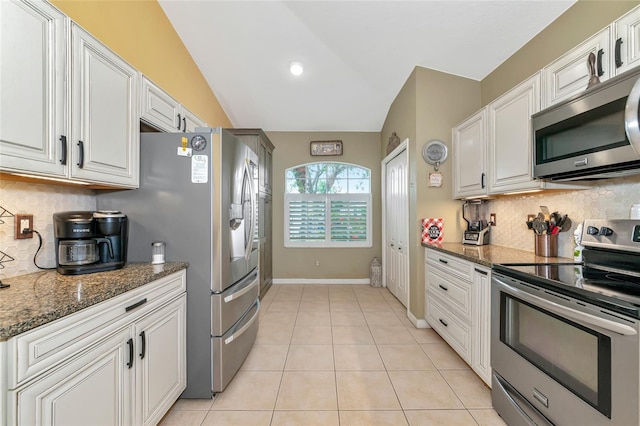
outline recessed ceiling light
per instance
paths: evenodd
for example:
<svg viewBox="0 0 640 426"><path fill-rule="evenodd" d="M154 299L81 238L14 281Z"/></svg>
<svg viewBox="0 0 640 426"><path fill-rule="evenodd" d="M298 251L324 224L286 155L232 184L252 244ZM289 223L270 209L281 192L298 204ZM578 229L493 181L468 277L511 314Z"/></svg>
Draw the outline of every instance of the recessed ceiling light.
<svg viewBox="0 0 640 426"><path fill-rule="evenodd" d="M301 62L295 61L290 63L290 72L295 76L299 76L303 73L304 69L303 65Z"/></svg>

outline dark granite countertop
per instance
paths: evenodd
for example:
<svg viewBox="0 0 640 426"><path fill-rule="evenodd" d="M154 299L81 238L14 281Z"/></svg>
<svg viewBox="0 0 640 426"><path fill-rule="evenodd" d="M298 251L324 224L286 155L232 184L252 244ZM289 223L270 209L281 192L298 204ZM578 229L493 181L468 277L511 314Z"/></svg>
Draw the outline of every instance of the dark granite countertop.
<svg viewBox="0 0 640 426"><path fill-rule="evenodd" d="M437 246L425 244L421 244L425 247L432 249L466 260L488 267L490 267L494 264L507 263L568 263L573 262L573 258L559 257L546 257L536 256L534 252L526 251L502 246L490 245L479 246L467 245L460 243L443 243Z"/></svg>
<svg viewBox="0 0 640 426"><path fill-rule="evenodd" d="M153 265L149 263L130 263L120 270L80 275L62 275L53 270L34 273L3 279L3 283L10 284L10 288L0 289L0 341L6 340L19 334L101 302L188 267L187 262L171 262L160 265Z"/></svg>

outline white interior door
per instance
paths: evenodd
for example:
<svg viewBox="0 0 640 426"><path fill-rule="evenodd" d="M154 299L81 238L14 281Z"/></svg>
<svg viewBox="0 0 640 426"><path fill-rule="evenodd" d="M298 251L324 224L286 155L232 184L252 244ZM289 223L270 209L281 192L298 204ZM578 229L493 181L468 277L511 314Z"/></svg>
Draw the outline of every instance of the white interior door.
<svg viewBox="0 0 640 426"><path fill-rule="evenodd" d="M383 200L383 207L385 214L384 226L385 230L385 252L383 268L385 272L385 281L387 286L403 305L408 306L408 292L409 278L408 269L409 263L408 244L408 167L407 150L405 149L384 164L385 188L385 196Z"/></svg>

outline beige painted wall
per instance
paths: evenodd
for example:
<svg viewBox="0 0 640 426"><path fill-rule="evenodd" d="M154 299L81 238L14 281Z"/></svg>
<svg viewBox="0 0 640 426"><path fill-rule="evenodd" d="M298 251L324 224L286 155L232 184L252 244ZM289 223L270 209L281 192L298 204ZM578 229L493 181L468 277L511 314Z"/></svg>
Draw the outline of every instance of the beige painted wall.
<svg viewBox="0 0 640 426"><path fill-rule="evenodd" d="M421 245L421 218L426 217L444 218L444 241L461 241L462 222L459 216L460 202L452 201L452 186L451 157L440 168L444 181L443 186L438 188L427 186L428 173L434 169L423 161L421 153L425 143L433 139L442 140L451 151L451 128L475 111L480 108L480 82L420 67L416 67L400 91L390 108L381 133L381 143L384 156L388 139L392 132L396 132L401 139L409 138L409 162L410 188L409 192L410 280L410 310L416 318L424 318L424 267L423 262L424 250Z"/></svg>
<svg viewBox="0 0 640 426"><path fill-rule="evenodd" d="M636 0L629 1L601 0L579 0L562 15L536 36L490 74L482 80L482 105L486 105L502 94L518 84L599 31L640 3Z"/></svg>
<svg viewBox="0 0 640 426"><path fill-rule="evenodd" d="M266 132L276 148L273 155L273 279L369 279L369 264L374 256L381 257L380 177L381 175L380 134L376 132ZM284 173L287 168L304 163L328 160L351 163L371 169L373 201L372 205L373 217L372 228L374 245L370 248L333 248L329 249L309 248L284 248ZM309 150L309 142L316 140L343 140L343 155L339 157L311 157ZM321 264L315 267L316 259Z"/></svg>
<svg viewBox="0 0 640 426"><path fill-rule="evenodd" d="M231 123L200 71L156 0L135 1L113 0L52 0L53 4L77 23L131 64L212 127L232 127Z"/></svg>

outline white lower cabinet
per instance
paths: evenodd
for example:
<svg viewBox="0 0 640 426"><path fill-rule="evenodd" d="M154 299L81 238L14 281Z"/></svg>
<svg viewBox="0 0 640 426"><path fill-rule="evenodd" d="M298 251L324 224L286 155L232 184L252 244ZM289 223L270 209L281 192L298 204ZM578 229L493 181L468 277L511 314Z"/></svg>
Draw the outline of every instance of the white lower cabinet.
<svg viewBox="0 0 640 426"><path fill-rule="evenodd" d="M473 342L472 340L472 368L489 386L491 382L490 347L491 339L490 307L491 285L491 270L474 264L472 291L473 312L472 327Z"/></svg>
<svg viewBox="0 0 640 426"><path fill-rule="evenodd" d="M9 392L10 405L17 408L15 417L9 419L8 424L28 425L132 425L132 412L133 378L127 367L129 330L125 329L115 334L90 350L72 359L69 363L46 374L40 379L18 390Z"/></svg>
<svg viewBox="0 0 640 426"><path fill-rule="evenodd" d="M426 321L472 368L487 385L491 387L490 345L490 270L465 260L435 250L425 249L425 299Z"/></svg>
<svg viewBox="0 0 640 426"><path fill-rule="evenodd" d="M181 271L152 282L144 286L10 339L4 343L7 356L7 425L156 425L186 387L186 272ZM64 357L56 356L59 352L65 353ZM21 366L33 366L30 370Z"/></svg>
<svg viewBox="0 0 640 426"><path fill-rule="evenodd" d="M158 423L167 410L175 401L185 388L186 382L185 322L186 314L186 296L183 296L146 317L135 325L135 335L138 340L139 348L134 356L136 366L136 413L138 417L135 424L154 425Z"/></svg>

